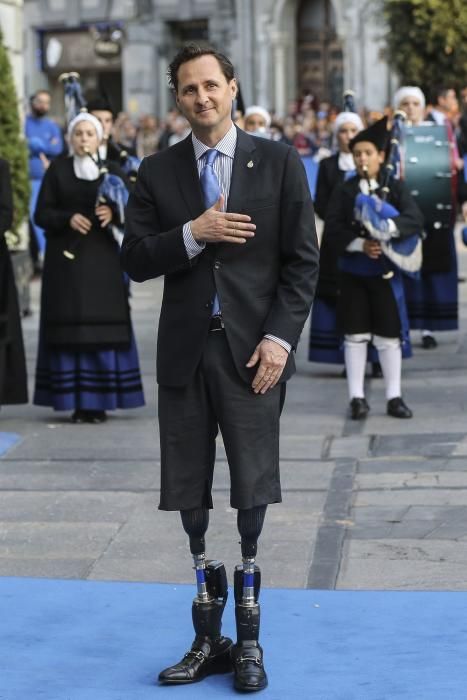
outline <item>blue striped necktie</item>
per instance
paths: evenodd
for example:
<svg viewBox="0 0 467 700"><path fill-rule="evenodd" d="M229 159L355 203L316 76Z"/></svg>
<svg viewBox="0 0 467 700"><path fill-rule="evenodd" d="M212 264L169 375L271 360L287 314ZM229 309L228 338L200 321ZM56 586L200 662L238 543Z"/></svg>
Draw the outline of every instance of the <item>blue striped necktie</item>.
<svg viewBox="0 0 467 700"><path fill-rule="evenodd" d="M210 149L205 152L205 163L201 172L200 181L203 193L206 209L212 207L219 199L221 192L219 181L213 167L213 164L219 153L219 151L215 149ZM213 302L212 313L213 316L221 313L219 298L216 292L216 294Z"/></svg>
<svg viewBox="0 0 467 700"><path fill-rule="evenodd" d="M206 209L212 207L219 199L221 191L218 179L213 167L214 162L220 152L215 149L210 149L205 152L205 163L201 172L200 179L201 185L203 192Z"/></svg>

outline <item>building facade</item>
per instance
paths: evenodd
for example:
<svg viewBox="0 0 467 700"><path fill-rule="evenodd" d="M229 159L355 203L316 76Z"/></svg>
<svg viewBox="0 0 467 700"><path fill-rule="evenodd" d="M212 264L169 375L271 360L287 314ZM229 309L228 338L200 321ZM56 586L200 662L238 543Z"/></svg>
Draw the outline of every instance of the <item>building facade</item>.
<svg viewBox="0 0 467 700"><path fill-rule="evenodd" d="M353 88L359 105L379 110L389 102L395 82L385 59L384 26L381 16L375 9L379 5L371 0L115 0L25 0L26 92L30 94L39 87L48 87L53 95L55 111L61 110L61 89L57 80L60 73L72 70L80 72L86 94L105 91L117 110L123 108L134 116L144 113L164 115L173 104L166 78L167 65L175 52L185 42L212 43L231 57L235 63L245 104L258 103L281 115L286 114L289 102L304 92L339 105L344 89Z"/></svg>

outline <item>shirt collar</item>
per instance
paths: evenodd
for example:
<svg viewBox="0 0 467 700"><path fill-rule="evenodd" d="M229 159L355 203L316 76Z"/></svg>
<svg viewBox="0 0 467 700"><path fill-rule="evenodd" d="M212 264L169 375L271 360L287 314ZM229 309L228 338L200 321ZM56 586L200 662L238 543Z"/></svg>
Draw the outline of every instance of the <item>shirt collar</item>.
<svg viewBox="0 0 467 700"><path fill-rule="evenodd" d="M442 112L439 110L435 108L433 108L431 112L432 115L438 125L444 125L444 124L446 120L446 115Z"/></svg>
<svg viewBox="0 0 467 700"><path fill-rule="evenodd" d="M338 168L343 171L356 170L354 161L352 153L339 152L338 159Z"/></svg>
<svg viewBox="0 0 467 700"><path fill-rule="evenodd" d="M207 146L195 136L192 131L192 141L196 160L199 160L206 152L212 148L214 148L224 155L225 155L233 159L234 157L237 139L237 130L234 124L232 123L231 127L221 140L213 147Z"/></svg>

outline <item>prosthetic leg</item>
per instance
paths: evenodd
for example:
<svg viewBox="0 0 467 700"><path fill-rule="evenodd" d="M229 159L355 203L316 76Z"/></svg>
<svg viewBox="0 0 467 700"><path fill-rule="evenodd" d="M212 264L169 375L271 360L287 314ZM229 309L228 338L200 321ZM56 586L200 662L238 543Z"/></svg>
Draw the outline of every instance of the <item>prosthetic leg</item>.
<svg viewBox="0 0 467 700"><path fill-rule="evenodd" d="M268 682L263 663L263 650L259 644L260 608L258 601L260 586L260 569L254 564L257 551L257 541L262 529L266 510L266 505L251 509L238 511L238 529L241 536L241 547L243 563L235 568L234 578L235 611L237 634L237 642L232 648L231 653L234 669L234 686L237 691L257 691L266 688Z"/></svg>
<svg viewBox="0 0 467 700"><path fill-rule="evenodd" d="M190 550L193 556L197 585L197 595L193 601L192 616L195 633L195 638L190 650L186 653L180 662L162 671L159 675L159 682L165 684L183 684L196 682L211 674L232 671L230 652L233 643L231 639L221 636L221 621L228 594L225 566L220 561L206 561L204 536L209 522L209 513L207 509L195 509L188 511L181 511L182 524L190 539Z"/></svg>

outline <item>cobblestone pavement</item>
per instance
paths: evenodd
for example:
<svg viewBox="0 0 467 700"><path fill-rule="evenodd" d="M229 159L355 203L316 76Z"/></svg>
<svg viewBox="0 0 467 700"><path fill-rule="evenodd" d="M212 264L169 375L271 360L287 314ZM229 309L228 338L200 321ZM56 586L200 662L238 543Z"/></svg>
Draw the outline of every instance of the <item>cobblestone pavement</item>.
<svg viewBox="0 0 467 700"><path fill-rule="evenodd" d="M298 372L290 383L282 425L282 475L284 504L269 507L258 559L266 586L334 589L464 589L467 578L467 284L461 284L461 328L459 333L438 334L439 347L428 351L419 349L419 338L414 334L415 356L404 363L403 392L415 415L413 420L399 421L386 416L382 380L368 380L368 396L372 411L365 423L354 423L346 418L347 400L346 385L337 367L310 365L306 360L306 328L298 354ZM71 425L66 416L33 406L1 408L0 431L19 434L20 440L0 458L0 575L178 582L192 582L187 542L176 513L157 512L159 455L155 398L155 338L162 285L159 281L133 286L134 320L144 375L147 406L133 411L115 413L104 426ZM230 571L240 556L234 511L229 507L228 472L221 444L213 491L215 504L208 536L208 556L225 559ZM39 282L32 286L34 315L24 320L31 388L37 339ZM466 253L460 249L461 269L466 270Z"/></svg>

